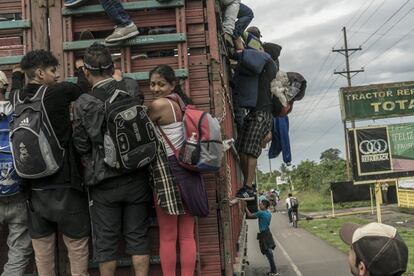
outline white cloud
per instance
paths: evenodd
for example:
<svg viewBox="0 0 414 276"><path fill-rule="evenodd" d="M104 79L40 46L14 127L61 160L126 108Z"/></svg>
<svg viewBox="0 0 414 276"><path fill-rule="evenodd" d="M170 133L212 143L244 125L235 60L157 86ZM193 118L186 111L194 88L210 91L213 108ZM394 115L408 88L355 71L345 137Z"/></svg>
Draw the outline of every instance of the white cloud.
<svg viewBox="0 0 414 276"><path fill-rule="evenodd" d="M243 0L243 3L251 7L255 13L255 17L251 25L259 26L263 35L263 40L277 43L283 46L280 59L282 70L300 72L308 81L308 89L305 97L301 102L295 103L294 110L290 117L292 129L291 136L291 144L294 163L298 163L303 159L318 160L321 152L330 147L336 147L343 151L344 147L344 137L337 97L339 88L346 85L346 79L341 77L333 84L333 80L338 76L333 74L334 69L341 70L345 67L345 60L343 56L337 53L332 53L332 47L339 48L343 45L342 27L350 22L347 27L348 31L349 47L357 47L371 34L394 12L407 0L387 0L383 5L379 7L383 1L376 0L359 19L356 23L352 25L371 1L351 0L301 0L287 1L265 0ZM354 54L351 60L351 69L359 69L366 64L365 72L359 74L352 79L353 85L361 85L385 82L406 81L414 79L414 32L385 53L383 53L412 28L413 12L409 15L384 36L381 35L392 25L396 23L408 10L414 7L414 2L410 1L408 5L363 46L363 50ZM268 159L263 153L259 160L260 165L264 170L268 170ZM282 162L279 156L276 161L272 161L272 168L279 167ZM368 18L378 6L378 11L367 22ZM326 64L319 73L322 62L328 57ZM364 26L360 25L365 22Z"/></svg>

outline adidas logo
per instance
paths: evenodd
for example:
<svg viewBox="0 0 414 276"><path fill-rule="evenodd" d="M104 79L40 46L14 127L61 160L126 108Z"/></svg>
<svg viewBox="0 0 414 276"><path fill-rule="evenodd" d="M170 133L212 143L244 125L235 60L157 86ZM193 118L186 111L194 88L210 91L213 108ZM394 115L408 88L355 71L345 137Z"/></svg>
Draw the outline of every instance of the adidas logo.
<svg viewBox="0 0 414 276"><path fill-rule="evenodd" d="M30 121L28 117L27 117L21 121L19 125L20 126L24 126L29 127L30 125Z"/></svg>

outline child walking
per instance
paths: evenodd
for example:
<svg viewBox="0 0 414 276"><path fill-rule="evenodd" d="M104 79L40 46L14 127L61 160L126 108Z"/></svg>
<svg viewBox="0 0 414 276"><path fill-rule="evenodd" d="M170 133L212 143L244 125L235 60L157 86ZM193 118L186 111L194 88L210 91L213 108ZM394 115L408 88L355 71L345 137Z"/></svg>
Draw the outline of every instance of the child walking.
<svg viewBox="0 0 414 276"><path fill-rule="evenodd" d="M256 218L258 219L259 231L257 239L259 240L260 249L262 253L266 256L269 262L270 266L270 272L266 274L269 276L275 276L280 275L277 270L274 257L273 252L276 246L271 232L269 228L272 216L268 209L269 209L270 203L267 199L264 199L259 202L259 206L260 210L257 212L252 214L246 206L246 214L247 218L252 218L250 219Z"/></svg>

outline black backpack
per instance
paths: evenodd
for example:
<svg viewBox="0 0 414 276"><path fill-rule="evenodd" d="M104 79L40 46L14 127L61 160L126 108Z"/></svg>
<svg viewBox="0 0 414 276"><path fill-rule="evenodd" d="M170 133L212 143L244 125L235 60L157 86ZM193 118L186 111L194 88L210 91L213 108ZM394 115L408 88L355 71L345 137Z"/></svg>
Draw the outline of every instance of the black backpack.
<svg viewBox="0 0 414 276"><path fill-rule="evenodd" d="M23 100L20 99L20 90L16 90L14 95L13 104L15 110L10 123L10 136L15 169L18 175L23 178L33 179L42 178L54 174L61 168L64 159L65 151L58 140L52 127L44 105L44 96L47 89L47 85L43 85L37 91L33 97L29 98L27 97Z"/></svg>
<svg viewBox="0 0 414 276"><path fill-rule="evenodd" d="M147 166L155 157L157 149L157 139L154 126L147 114L146 107L142 105L142 99L137 97L133 97L127 92L118 88L110 87L109 90L102 88L95 88L91 94L97 98L104 102L104 109L105 119L102 128L104 136L105 163L110 167L125 173L133 171Z"/></svg>
<svg viewBox="0 0 414 276"><path fill-rule="evenodd" d="M297 209L299 205L299 200L298 202L297 198L293 197L290 198L291 208L296 209Z"/></svg>

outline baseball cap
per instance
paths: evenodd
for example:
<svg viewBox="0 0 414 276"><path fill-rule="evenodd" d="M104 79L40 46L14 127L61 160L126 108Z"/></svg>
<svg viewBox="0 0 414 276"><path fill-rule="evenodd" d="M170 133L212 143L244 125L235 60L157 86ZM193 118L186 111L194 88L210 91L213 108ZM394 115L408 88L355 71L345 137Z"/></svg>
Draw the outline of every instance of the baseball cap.
<svg viewBox="0 0 414 276"><path fill-rule="evenodd" d="M261 33L258 27L253 26L246 29L247 32L252 34L256 37L258 38L262 37Z"/></svg>
<svg viewBox="0 0 414 276"><path fill-rule="evenodd" d="M4 85L8 85L8 81L7 77L3 71L0 71L0 83L2 83Z"/></svg>
<svg viewBox="0 0 414 276"><path fill-rule="evenodd" d="M408 257L408 248L407 246L400 236L396 228L382 223L370 223L362 226L354 223L345 223L341 228L340 233L340 237L346 244L351 245L357 255L365 265L370 274L387 276L405 272L407 267Z"/></svg>

